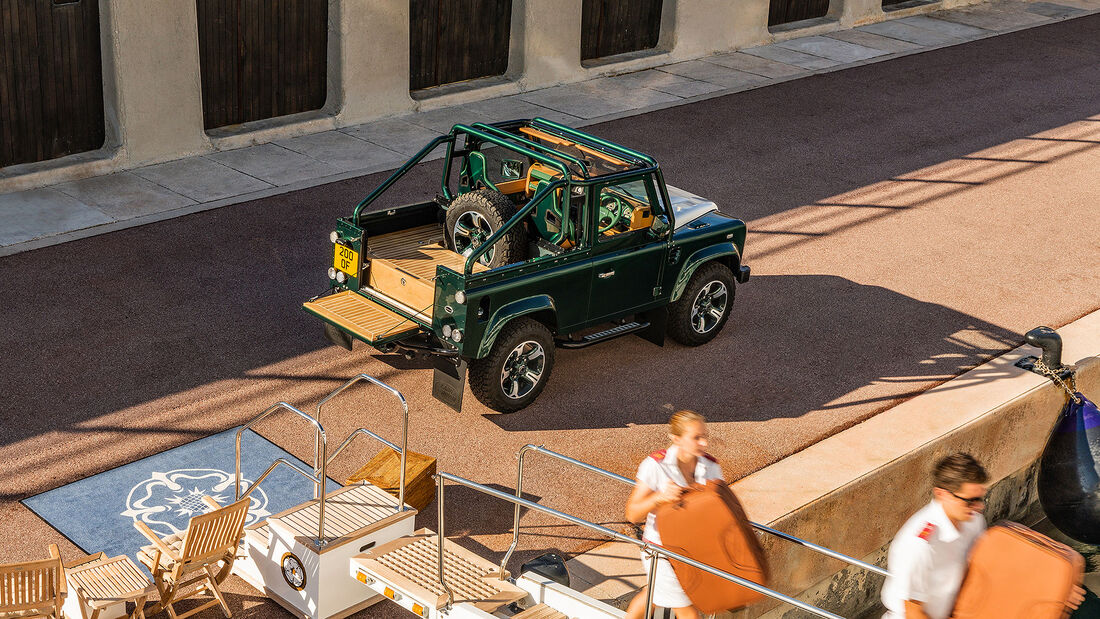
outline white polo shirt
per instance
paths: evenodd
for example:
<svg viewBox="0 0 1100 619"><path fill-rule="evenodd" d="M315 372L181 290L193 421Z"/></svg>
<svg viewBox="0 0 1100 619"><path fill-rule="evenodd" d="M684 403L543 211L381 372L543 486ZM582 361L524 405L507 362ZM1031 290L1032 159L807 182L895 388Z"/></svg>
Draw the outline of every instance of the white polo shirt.
<svg viewBox="0 0 1100 619"><path fill-rule="evenodd" d="M637 479L654 492L660 492L668 481L673 481L684 488L690 485L681 472L677 462L678 448L674 445L665 450L655 452L643 460L637 472ZM707 455L697 459L693 482L704 483L709 479L723 479L721 468L713 457ZM657 530L655 513L651 512L647 515L643 539L658 544L662 544Z"/></svg>
<svg viewBox="0 0 1100 619"><path fill-rule="evenodd" d="M947 619L950 615L958 592L966 572L968 555L973 544L987 527L981 513L961 524L957 531L938 501L933 500L930 504L915 513L901 528L891 543L888 552L888 575L882 591L882 601L888 610L883 619L901 619L905 617L904 602L908 600L921 603L924 611L930 619Z"/></svg>

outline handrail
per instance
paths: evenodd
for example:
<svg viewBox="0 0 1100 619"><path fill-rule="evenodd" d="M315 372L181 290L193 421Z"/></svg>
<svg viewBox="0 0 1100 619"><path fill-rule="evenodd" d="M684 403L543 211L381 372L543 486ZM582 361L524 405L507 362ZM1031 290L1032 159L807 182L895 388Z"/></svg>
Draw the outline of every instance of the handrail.
<svg viewBox="0 0 1100 619"><path fill-rule="evenodd" d="M402 394L394 388L364 372L353 377L344 384L323 398L317 405L316 420L320 419L323 405L340 393L357 383L364 380L381 387L392 394L400 401L403 411L403 423L402 440L400 448L393 443L364 428L359 428L352 432L334 452L330 458L318 453L318 438L315 437L314 473L317 474L320 457L320 471L324 471L326 465L338 455L358 434L365 434L380 441L384 444L399 452L400 460L399 492L397 508L397 512L405 511L406 507L404 502L405 492L409 414L407 402ZM319 437L323 439L323 433Z"/></svg>
<svg viewBox="0 0 1100 619"><path fill-rule="evenodd" d="M236 433L235 446L235 494L236 500L241 500L241 437L243 432L271 414L281 409L290 411L309 421L318 430L314 438L319 437L321 444L321 464L319 476L315 468L314 480L320 497L319 504L317 547L325 546L324 531L325 501L324 485L326 478L326 470L327 440L323 428L318 420L285 402L280 401L269 408L240 428ZM269 467L260 480L273 470L278 460ZM299 468L286 461L286 463L301 472ZM258 485L259 480L252 485Z"/></svg>
<svg viewBox="0 0 1100 619"><path fill-rule="evenodd" d="M313 474L308 473L284 458L279 457L275 460L256 481L252 483L249 487L243 494L239 496L237 500L241 500L248 497L254 489L258 488L261 482L280 464L285 464L308 479L317 483L320 479Z"/></svg>
<svg viewBox="0 0 1100 619"><path fill-rule="evenodd" d="M356 205L351 219L356 226L360 226L360 215L362 210L368 206L384 192L440 144L448 141L453 142L455 137L449 133L435 138L419 151L403 165L396 170L377 188Z"/></svg>
<svg viewBox="0 0 1100 619"><path fill-rule="evenodd" d="M524 461L527 451L534 451L544 454L581 468L632 486L636 486L636 481L553 451L539 445L528 444L520 449L518 456L518 476L516 488L516 497L522 497ZM819 553L884 576L888 576L888 571L878 566L865 562L772 528L750 521L750 525L758 530L795 543ZM514 515L514 533L513 540L501 563L502 578L507 563L518 544L520 511L517 504Z"/></svg>
<svg viewBox="0 0 1100 619"><path fill-rule="evenodd" d="M436 473L438 510L438 549L437 560L438 580L448 597L446 608L450 609L453 604L454 596L443 575L444 555L444 481L448 480L494 497L514 503L517 507L522 507L541 512L568 522L603 534L616 540L633 544L653 556L675 560L761 594L797 607L812 614L829 619L845 619L839 616L735 575L724 572L706 564L642 540L638 540L608 528L477 483L445 472ZM646 619L652 618L652 593L657 561L650 561L649 581L649 603L646 610Z"/></svg>
<svg viewBox="0 0 1100 619"><path fill-rule="evenodd" d="M464 267L464 274L469 276L472 272L473 264L497 242L505 232L529 214L544 198L547 194L568 183L566 179L558 179L549 184L545 184L538 190L527 204L516 213L467 257ZM563 222L562 230L566 229Z"/></svg>

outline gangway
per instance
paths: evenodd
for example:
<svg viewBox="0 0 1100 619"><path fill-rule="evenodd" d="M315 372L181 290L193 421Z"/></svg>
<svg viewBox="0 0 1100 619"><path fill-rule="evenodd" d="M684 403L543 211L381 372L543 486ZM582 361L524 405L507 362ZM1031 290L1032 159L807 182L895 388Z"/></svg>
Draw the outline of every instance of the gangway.
<svg viewBox="0 0 1100 619"><path fill-rule="evenodd" d="M530 452L536 452L556 459L581 469L595 473L633 487L637 481L548 449L541 445L527 444L518 451L516 497L522 498L525 456ZM813 551L880 575L887 576L889 571L881 567L846 555L761 524L750 521L752 527L764 533L795 543ZM500 569L503 575L507 563L518 544L520 507L517 503L514 513L513 540L501 562Z"/></svg>
<svg viewBox="0 0 1100 619"><path fill-rule="evenodd" d="M237 500L247 497L280 465L289 467L315 484L313 498L246 528L242 549L243 558L235 563L234 572L256 589L275 600L295 616L322 619L351 614L380 600L379 596L365 590L349 577L346 567L351 557L371 548L412 533L416 510L404 503L406 452L409 418L407 401L396 389L366 374L359 374L323 398L312 416L285 402L278 402L241 427L236 434L235 493ZM400 402L403 413L403 428L400 446L365 428L356 428L329 456L327 436L320 422L323 405L360 381L382 387ZM243 432L278 411L290 411L314 428L315 444L313 471L309 472L284 458L278 458L242 493L241 440ZM328 466L360 434L376 439L399 453L402 471L398 498L365 481L328 492L325 488Z"/></svg>
<svg viewBox="0 0 1100 619"><path fill-rule="evenodd" d="M438 532L423 529L353 558L350 566L351 574L372 591L379 593L424 619L571 619L608 619L624 617L624 612L533 572L525 572L513 580L505 571L506 561L499 567L445 539L445 482L449 481L521 507L536 511L639 547L647 556L673 559L826 619L844 619L835 614L648 542L631 537L589 521L445 472L437 473ZM652 617L652 597L655 568L648 573L649 597L646 617ZM858 564L874 567L841 554L835 554Z"/></svg>

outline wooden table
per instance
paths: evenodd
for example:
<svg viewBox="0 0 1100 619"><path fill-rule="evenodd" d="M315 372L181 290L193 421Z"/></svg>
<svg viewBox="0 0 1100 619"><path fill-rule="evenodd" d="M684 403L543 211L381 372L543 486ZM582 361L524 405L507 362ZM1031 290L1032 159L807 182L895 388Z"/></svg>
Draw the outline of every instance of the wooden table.
<svg viewBox="0 0 1100 619"><path fill-rule="evenodd" d="M98 619L101 612L107 607L121 603L134 602L135 610L128 616L140 619L145 619L144 608L147 597L159 595L157 590L142 571L127 556L117 556L112 558L93 562L66 570L68 585L77 596L83 619ZM87 615L90 608L91 616Z"/></svg>

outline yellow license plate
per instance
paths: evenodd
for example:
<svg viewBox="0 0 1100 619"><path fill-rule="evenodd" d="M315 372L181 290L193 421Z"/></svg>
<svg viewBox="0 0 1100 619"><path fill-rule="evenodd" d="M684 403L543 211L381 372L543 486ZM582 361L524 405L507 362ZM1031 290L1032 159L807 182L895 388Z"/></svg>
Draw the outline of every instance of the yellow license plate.
<svg viewBox="0 0 1100 619"><path fill-rule="evenodd" d="M335 245L334 267L339 270L353 277L357 277L359 269L359 256L357 251L339 244Z"/></svg>

